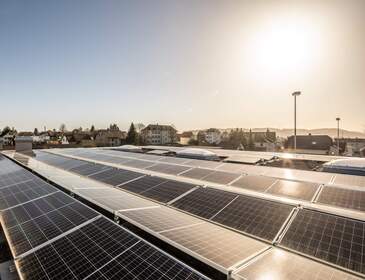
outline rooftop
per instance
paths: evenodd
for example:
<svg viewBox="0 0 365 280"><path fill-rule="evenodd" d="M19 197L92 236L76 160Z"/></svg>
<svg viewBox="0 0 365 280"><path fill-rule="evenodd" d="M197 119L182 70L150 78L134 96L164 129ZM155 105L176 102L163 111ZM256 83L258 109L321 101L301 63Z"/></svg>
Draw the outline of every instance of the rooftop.
<svg viewBox="0 0 365 280"><path fill-rule="evenodd" d="M34 151L34 156L27 156L12 152L4 152L9 159L2 157L0 164L1 221L19 272L24 279L31 279L34 271L53 279L57 269L40 256L46 255L72 276L83 273L81 278L96 275L108 276L109 266L118 275L138 275L137 279L145 279L145 271L159 275L166 272L163 266L149 266L148 256L159 254L157 258L172 262L167 279L187 279L187 274L192 279L257 279L268 275L273 279L293 279L293 275L305 275L306 279L328 275L335 279L360 279L364 277L365 264L361 253L364 249L365 211L365 176L359 176L213 161L120 151L103 148L79 149L58 149ZM56 212L41 214L46 217L61 215L71 220L67 227L56 225L59 229L43 240L37 237L37 233L29 232L25 224L37 223L40 231L45 232L39 217L23 216L24 221L19 224L20 212L45 201L51 205L57 205ZM87 241L94 238L95 231L99 231L97 245L101 246L97 259L87 249L93 245ZM75 249L83 253L74 260L65 256ZM112 249L123 253L113 258L102 258L103 254L110 254ZM25 236L16 238L15 230L22 229ZM31 240L29 244L18 242L22 239ZM81 270L77 267L90 267L90 271ZM112 235L116 231L120 232L117 239ZM106 218L119 222L120 226ZM345 258L344 250L350 250ZM29 172L24 168L32 170L36 175ZM19 194L19 188L26 196ZM339 245L333 242L339 240Z"/></svg>

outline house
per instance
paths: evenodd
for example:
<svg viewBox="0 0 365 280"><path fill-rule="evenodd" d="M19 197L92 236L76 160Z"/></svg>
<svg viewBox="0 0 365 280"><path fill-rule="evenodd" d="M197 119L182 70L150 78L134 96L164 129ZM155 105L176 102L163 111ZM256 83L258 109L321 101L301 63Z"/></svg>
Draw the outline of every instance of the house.
<svg viewBox="0 0 365 280"><path fill-rule="evenodd" d="M322 154L328 154L331 146L334 144L333 140L330 136L326 135L314 135L308 134L310 135L297 135L297 136L296 144L297 152L309 153ZM289 136L285 144L285 148L288 149L294 149L294 136Z"/></svg>
<svg viewBox="0 0 365 280"><path fill-rule="evenodd" d="M44 143L48 143L46 142L50 141L50 134L49 136L48 132L42 132L37 135L34 135L33 138L33 142L36 143L42 144Z"/></svg>
<svg viewBox="0 0 365 280"><path fill-rule="evenodd" d="M346 155L351 156L360 156L361 154L361 149L365 148L365 138L341 138L339 139L340 151L344 151ZM335 138L334 145L337 145L337 138Z"/></svg>
<svg viewBox="0 0 365 280"><path fill-rule="evenodd" d="M218 129L214 128L210 128L206 130L205 131L205 141L209 144L218 144L220 143L222 139L221 136L221 131Z"/></svg>
<svg viewBox="0 0 365 280"><path fill-rule="evenodd" d="M97 146L119 146L123 144L125 140L127 135L125 131L122 131L118 129L102 129L97 131L97 133L95 137L95 142Z"/></svg>
<svg viewBox="0 0 365 280"><path fill-rule="evenodd" d="M194 140L194 135L192 131L187 131L182 133L181 132L179 139L180 137L180 144L185 145L190 145L188 144L192 141L190 140Z"/></svg>
<svg viewBox="0 0 365 280"><path fill-rule="evenodd" d="M15 145L15 141L16 133L15 131L11 131L9 132L3 136L3 145L6 146L13 146Z"/></svg>
<svg viewBox="0 0 365 280"><path fill-rule="evenodd" d="M149 124L148 126L141 130L141 135L145 144L150 145L161 145L177 143L177 131L173 126L169 125Z"/></svg>

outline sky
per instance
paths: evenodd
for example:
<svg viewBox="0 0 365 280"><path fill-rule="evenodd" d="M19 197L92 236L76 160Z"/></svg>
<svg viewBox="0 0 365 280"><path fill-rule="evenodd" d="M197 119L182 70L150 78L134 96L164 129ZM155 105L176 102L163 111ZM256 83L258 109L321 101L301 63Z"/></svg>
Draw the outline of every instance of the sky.
<svg viewBox="0 0 365 280"><path fill-rule="evenodd" d="M57 128L64 122L68 129L94 126L100 128L116 122L122 130L127 128L130 122L172 124L180 131L189 129L243 127L264 127L293 128L293 91L298 90L302 92L297 101L297 127L302 128L336 127L335 117L341 117L341 125L344 129L365 131L365 1L361 0L247 1L243 0L145 0L31 0L0 0L0 128L9 125L21 130Z"/></svg>

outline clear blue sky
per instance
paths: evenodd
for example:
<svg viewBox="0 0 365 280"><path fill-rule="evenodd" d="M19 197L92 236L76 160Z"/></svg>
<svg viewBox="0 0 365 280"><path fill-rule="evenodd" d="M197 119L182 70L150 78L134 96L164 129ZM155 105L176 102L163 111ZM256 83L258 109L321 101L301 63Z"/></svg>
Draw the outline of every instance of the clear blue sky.
<svg viewBox="0 0 365 280"><path fill-rule="evenodd" d="M81 0L0 0L0 128L9 125L25 130L59 127L64 122L68 128L89 126L104 127L114 122L125 129L131 121L147 123L173 123L179 130L212 127L292 127L292 99L289 92L298 89L304 91L299 101L298 116L299 127L308 128L334 127L336 115L342 116L344 129L365 130L365 54L365 1L263 1L167 0L163 1Z"/></svg>

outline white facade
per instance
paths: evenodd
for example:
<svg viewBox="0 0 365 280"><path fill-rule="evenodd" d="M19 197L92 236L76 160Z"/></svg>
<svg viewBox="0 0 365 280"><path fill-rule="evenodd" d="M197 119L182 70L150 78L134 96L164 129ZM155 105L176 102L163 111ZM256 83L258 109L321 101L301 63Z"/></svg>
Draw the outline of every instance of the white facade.
<svg viewBox="0 0 365 280"><path fill-rule="evenodd" d="M205 131L205 140L210 144L219 144L222 140L222 133L217 129L207 129L209 130Z"/></svg>
<svg viewBox="0 0 365 280"><path fill-rule="evenodd" d="M146 144L153 145L161 145L173 143L176 143L177 139L176 131L172 126L162 125L150 125L148 126L142 130L142 135Z"/></svg>

